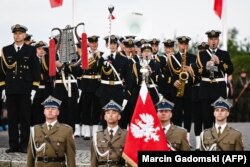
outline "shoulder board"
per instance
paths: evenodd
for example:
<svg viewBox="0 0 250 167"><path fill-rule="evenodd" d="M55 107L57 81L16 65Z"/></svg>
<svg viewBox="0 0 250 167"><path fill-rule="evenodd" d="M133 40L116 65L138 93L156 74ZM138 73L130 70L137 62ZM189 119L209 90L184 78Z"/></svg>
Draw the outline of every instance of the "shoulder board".
<svg viewBox="0 0 250 167"><path fill-rule="evenodd" d="M43 124L38 124L34 125L34 128L41 127L42 127Z"/></svg>
<svg viewBox="0 0 250 167"><path fill-rule="evenodd" d="M62 125L68 128L72 128L72 127L66 124L62 123L59 123Z"/></svg>
<svg viewBox="0 0 250 167"><path fill-rule="evenodd" d="M101 130L97 131L97 133L101 133L105 131L104 130Z"/></svg>
<svg viewBox="0 0 250 167"><path fill-rule="evenodd" d="M233 130L240 133L242 132L240 131L239 130L232 127L229 127L230 130Z"/></svg>
<svg viewBox="0 0 250 167"><path fill-rule="evenodd" d="M185 128L175 125L174 124L175 127L181 130L187 131Z"/></svg>

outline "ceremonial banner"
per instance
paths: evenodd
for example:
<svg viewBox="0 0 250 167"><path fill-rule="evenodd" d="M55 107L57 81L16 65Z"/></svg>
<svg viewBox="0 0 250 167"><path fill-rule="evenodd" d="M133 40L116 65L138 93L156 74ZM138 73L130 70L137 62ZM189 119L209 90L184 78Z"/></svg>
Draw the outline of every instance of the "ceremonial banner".
<svg viewBox="0 0 250 167"><path fill-rule="evenodd" d="M53 8L57 7L62 6L63 2L63 0L50 0L51 9L52 8Z"/></svg>
<svg viewBox="0 0 250 167"><path fill-rule="evenodd" d="M145 82L143 82L140 91L137 101L136 105L131 121L127 134L126 140L124 148L123 157L128 163L134 167L138 167L138 151L170 151L170 148L168 147L166 139L156 112L155 107L149 93Z"/></svg>
<svg viewBox="0 0 250 167"><path fill-rule="evenodd" d="M214 3L214 10L215 12L219 17L221 20L222 14L223 0L215 0Z"/></svg>

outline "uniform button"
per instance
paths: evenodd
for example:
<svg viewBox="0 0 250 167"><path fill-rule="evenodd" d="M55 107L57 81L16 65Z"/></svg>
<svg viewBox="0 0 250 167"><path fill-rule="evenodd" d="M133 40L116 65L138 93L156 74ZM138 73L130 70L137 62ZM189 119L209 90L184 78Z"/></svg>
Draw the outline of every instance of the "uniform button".
<svg viewBox="0 0 250 167"><path fill-rule="evenodd" d="M22 71L19 72L22 73Z"/></svg>
<svg viewBox="0 0 250 167"><path fill-rule="evenodd" d="M19 77L19 79L22 79L22 77Z"/></svg>
<svg viewBox="0 0 250 167"><path fill-rule="evenodd" d="M13 79L15 79L15 76L13 76Z"/></svg>
<svg viewBox="0 0 250 167"><path fill-rule="evenodd" d="M22 65L19 66L22 67Z"/></svg>

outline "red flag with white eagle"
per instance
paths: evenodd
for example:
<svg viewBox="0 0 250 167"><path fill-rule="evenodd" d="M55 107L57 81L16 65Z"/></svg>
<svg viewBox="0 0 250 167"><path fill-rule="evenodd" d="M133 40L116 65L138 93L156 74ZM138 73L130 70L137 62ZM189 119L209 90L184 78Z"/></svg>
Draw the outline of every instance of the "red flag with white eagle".
<svg viewBox="0 0 250 167"><path fill-rule="evenodd" d="M147 88L145 82L143 82L140 91L132 118L130 124L127 134L126 140L123 153L123 157L131 166L136 167L138 166L138 151L170 151L166 138L161 126L160 120L158 119L156 111L154 105Z"/></svg>
<svg viewBox="0 0 250 167"><path fill-rule="evenodd" d="M52 8L53 8L57 7L62 6L63 2L63 0L50 0L51 9Z"/></svg>
<svg viewBox="0 0 250 167"><path fill-rule="evenodd" d="M214 9L215 13L219 16L220 19L222 16L222 12L223 4L223 0L215 0L214 3Z"/></svg>

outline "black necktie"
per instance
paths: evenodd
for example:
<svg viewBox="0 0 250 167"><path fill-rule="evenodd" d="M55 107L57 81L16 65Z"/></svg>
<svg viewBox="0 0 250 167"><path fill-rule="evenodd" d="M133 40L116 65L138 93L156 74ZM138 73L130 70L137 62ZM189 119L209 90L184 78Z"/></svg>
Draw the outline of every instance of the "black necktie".
<svg viewBox="0 0 250 167"><path fill-rule="evenodd" d="M113 137L113 130L111 128L110 133L110 139L114 138Z"/></svg>
<svg viewBox="0 0 250 167"><path fill-rule="evenodd" d="M51 130L52 129L52 125L50 123L48 126L48 130Z"/></svg>
<svg viewBox="0 0 250 167"><path fill-rule="evenodd" d="M110 56L111 60L114 60L114 55L112 53Z"/></svg>
<svg viewBox="0 0 250 167"><path fill-rule="evenodd" d="M215 55L215 50L212 50L212 55Z"/></svg>
<svg viewBox="0 0 250 167"><path fill-rule="evenodd" d="M166 128L165 127L163 129L165 135L166 131Z"/></svg>
<svg viewBox="0 0 250 167"><path fill-rule="evenodd" d="M221 126L219 126L218 129L218 137L222 136L221 135Z"/></svg>
<svg viewBox="0 0 250 167"><path fill-rule="evenodd" d="M17 48L17 52L19 52L20 51L20 47L18 46Z"/></svg>

